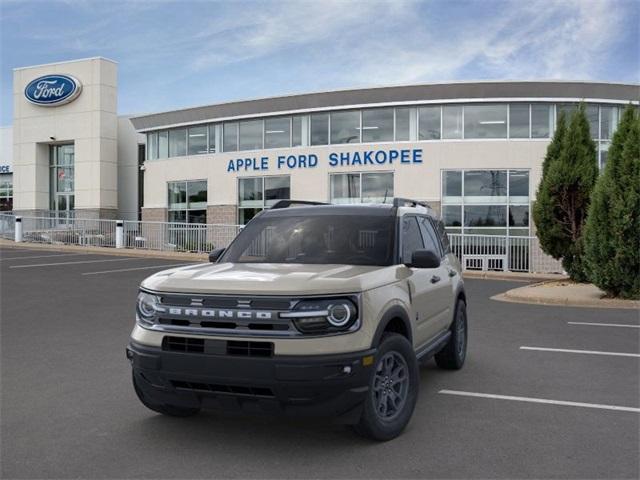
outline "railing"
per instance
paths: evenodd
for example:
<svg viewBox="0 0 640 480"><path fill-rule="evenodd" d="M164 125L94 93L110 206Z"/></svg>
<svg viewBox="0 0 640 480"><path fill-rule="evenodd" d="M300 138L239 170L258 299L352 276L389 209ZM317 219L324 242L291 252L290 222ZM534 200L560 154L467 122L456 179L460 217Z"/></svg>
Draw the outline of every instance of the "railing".
<svg viewBox="0 0 640 480"><path fill-rule="evenodd" d="M89 246L116 247L116 220L110 220L44 217L22 217L22 238L24 242Z"/></svg>
<svg viewBox="0 0 640 480"><path fill-rule="evenodd" d="M560 261L553 259L541 250L538 237L527 236L508 237L495 235L475 235L449 234L452 252L458 257L464 270L501 271L508 271L538 273L562 273L563 269Z"/></svg>

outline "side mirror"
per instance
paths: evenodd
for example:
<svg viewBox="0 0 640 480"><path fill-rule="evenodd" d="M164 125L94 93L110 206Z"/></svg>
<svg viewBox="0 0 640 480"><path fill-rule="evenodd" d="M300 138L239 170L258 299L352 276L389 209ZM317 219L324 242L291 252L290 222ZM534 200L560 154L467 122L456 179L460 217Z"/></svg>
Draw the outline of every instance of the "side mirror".
<svg viewBox="0 0 640 480"><path fill-rule="evenodd" d="M208 258L210 263L216 263L220 257L221 257L225 250L225 248L219 248L212 250L209 254Z"/></svg>
<svg viewBox="0 0 640 480"><path fill-rule="evenodd" d="M437 268L441 265L441 260L433 251L424 249L415 250L412 255L411 263L406 265L409 267L418 268Z"/></svg>

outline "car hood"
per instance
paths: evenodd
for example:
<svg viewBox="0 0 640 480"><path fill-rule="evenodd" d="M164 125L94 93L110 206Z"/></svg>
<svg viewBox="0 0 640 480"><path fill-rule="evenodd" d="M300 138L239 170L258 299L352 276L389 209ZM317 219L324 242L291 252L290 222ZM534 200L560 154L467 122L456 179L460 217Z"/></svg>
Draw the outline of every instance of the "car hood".
<svg viewBox="0 0 640 480"><path fill-rule="evenodd" d="M398 267L334 265L250 263L221 263L219 264L202 264L168 270L157 273L144 280L141 286L146 289L163 292L214 294L242 294L307 295L360 292L398 281Z"/></svg>

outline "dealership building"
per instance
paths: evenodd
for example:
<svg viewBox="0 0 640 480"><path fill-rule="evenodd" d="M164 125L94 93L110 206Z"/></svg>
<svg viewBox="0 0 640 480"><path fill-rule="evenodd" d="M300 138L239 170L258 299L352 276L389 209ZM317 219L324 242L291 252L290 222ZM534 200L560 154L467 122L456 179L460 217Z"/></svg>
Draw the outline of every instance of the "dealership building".
<svg viewBox="0 0 640 480"><path fill-rule="evenodd" d="M426 201L441 215L451 232L520 236L533 234L530 210L541 175L542 162L559 114L584 102L601 168L606 162L609 145L623 107L640 99L640 85L574 81L501 81L444 83L331 91L231 102L143 115L117 115L117 63L103 58L88 59L15 69L13 89L14 117L12 129L3 129L2 148L0 202L4 185L12 186L12 197L0 205L23 215L57 215L216 224L242 224L280 199L299 199L338 203L382 202L398 196Z"/></svg>

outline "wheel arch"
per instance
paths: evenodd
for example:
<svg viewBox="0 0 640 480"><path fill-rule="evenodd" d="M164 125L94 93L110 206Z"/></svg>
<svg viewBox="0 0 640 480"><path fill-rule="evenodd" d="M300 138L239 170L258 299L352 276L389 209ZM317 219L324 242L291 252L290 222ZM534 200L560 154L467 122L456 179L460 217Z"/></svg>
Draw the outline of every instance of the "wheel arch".
<svg viewBox="0 0 640 480"><path fill-rule="evenodd" d="M382 316L375 333L372 343L372 347L375 347L379 345L384 333L389 332L397 333L404 336L413 345L413 334L409 316L405 309L398 305L394 305L387 310Z"/></svg>

